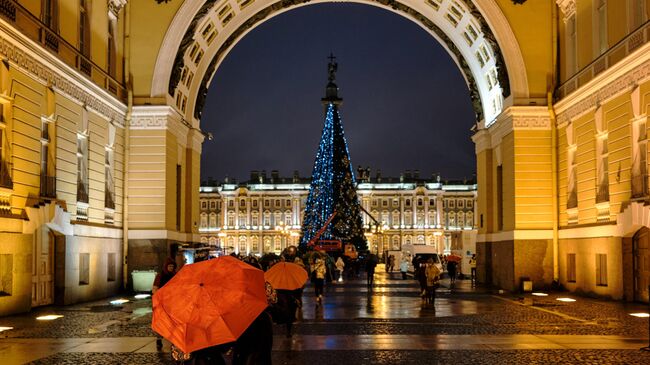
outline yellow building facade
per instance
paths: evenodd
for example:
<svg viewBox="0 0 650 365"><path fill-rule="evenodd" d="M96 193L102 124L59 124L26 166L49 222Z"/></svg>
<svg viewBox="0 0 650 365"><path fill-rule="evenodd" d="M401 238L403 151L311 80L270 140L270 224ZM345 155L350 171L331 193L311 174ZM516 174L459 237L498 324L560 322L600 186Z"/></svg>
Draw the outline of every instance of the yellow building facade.
<svg viewBox="0 0 650 365"><path fill-rule="evenodd" d="M5 0L0 7L0 95L2 118L0 124L0 315L23 311L45 303L70 303L109 295L128 283L131 271L156 269L173 243L199 243L199 162L204 134L200 131L201 111L214 72L240 38L273 16L307 4L299 1L250 0ZM649 84L648 0L557 0L553 1L471 0L357 0L364 5L380 7L413 21L446 49L465 77L478 120L472 137L476 145L478 192L476 220L479 280L507 289L518 289L522 278L531 279L537 288L559 283L569 289L629 300L648 300L648 234L647 123Z"/></svg>

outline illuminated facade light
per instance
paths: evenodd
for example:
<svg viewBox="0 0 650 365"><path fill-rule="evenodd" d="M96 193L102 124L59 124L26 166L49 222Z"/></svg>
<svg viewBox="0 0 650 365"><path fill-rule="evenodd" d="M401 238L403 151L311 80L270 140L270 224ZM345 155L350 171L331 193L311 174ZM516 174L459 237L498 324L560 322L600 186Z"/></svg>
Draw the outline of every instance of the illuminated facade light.
<svg viewBox="0 0 650 365"><path fill-rule="evenodd" d="M0 326L0 332L11 330L14 328L12 327L10 327Z"/></svg>

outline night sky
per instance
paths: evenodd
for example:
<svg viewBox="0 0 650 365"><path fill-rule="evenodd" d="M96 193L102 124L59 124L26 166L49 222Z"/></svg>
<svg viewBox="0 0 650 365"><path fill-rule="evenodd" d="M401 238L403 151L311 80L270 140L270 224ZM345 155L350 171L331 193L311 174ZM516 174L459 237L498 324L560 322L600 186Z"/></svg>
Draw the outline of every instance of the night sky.
<svg viewBox="0 0 650 365"><path fill-rule="evenodd" d="M337 81L340 96L344 100L341 113L353 166L371 167L371 177L381 168L383 177L398 177L402 171L420 169L420 177L430 177L432 173L441 173L443 179L471 178L475 171L474 146L470 139L474 116L465 82L454 62L439 43L418 25L403 17L376 7L356 4L332 3L305 6L282 14L263 23L239 41L218 69L211 83L201 123L202 130L213 133L214 139L203 144L201 178L206 181L210 177L222 181L225 176L243 181L249 178L251 170L280 170L280 176L290 177L296 169L302 177L310 176L324 120L324 111L320 101L324 94L327 81L327 56L333 51L338 63Z"/></svg>

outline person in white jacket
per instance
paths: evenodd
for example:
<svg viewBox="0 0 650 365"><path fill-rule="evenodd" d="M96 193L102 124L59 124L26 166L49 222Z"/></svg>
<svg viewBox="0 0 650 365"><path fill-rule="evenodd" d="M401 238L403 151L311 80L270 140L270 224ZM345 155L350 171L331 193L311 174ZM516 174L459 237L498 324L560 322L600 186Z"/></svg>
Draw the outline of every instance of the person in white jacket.
<svg viewBox="0 0 650 365"><path fill-rule="evenodd" d="M345 266L345 264L342 258L339 256L335 264L337 272L338 272L338 282L342 282L343 280L343 274Z"/></svg>

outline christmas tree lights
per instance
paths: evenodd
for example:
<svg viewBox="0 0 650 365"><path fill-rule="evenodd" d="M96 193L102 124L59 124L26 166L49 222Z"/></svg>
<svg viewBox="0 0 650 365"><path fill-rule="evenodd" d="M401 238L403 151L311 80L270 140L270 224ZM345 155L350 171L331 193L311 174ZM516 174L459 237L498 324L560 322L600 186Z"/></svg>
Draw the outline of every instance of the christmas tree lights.
<svg viewBox="0 0 650 365"><path fill-rule="evenodd" d="M342 100L337 96L338 89L334 81L334 76L337 66L332 57L329 66L329 81L326 91L326 97L322 100L325 107L325 121L319 145L314 164L310 189L306 204L302 228L301 248L305 248L306 244L319 232L335 210L336 215L328 225L319 239L328 240L340 240L344 244L353 243L358 251L367 251L367 244L363 230L360 206L356 191L356 183L349 152L338 107Z"/></svg>

